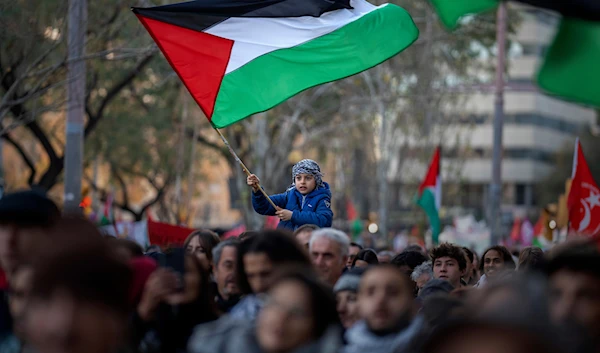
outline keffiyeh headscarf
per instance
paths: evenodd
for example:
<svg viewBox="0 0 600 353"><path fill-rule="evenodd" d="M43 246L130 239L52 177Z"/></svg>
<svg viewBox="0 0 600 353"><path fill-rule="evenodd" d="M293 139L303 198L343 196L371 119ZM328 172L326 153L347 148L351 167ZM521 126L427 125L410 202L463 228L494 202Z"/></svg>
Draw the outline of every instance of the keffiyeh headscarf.
<svg viewBox="0 0 600 353"><path fill-rule="evenodd" d="M310 159L304 159L295 164L292 170L292 180L294 184L295 178L298 174L308 174L312 175L315 179L317 188L324 186L322 179L323 175L318 164L314 161Z"/></svg>

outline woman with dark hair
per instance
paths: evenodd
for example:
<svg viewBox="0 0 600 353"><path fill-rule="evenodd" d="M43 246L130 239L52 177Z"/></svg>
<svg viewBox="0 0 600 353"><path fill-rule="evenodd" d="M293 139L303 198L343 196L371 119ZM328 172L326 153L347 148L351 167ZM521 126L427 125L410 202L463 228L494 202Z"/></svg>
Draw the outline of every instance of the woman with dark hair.
<svg viewBox="0 0 600 353"><path fill-rule="evenodd" d="M516 266L508 249L503 246L497 245L489 248L483 254L480 265L480 269L483 274L476 286L476 287L480 287L484 286L486 282L492 279L497 279L502 278L515 270Z"/></svg>
<svg viewBox="0 0 600 353"><path fill-rule="evenodd" d="M371 265L379 264L378 258L376 253L371 249L361 249L358 253L352 262L351 268L358 267L365 268Z"/></svg>
<svg viewBox="0 0 600 353"><path fill-rule="evenodd" d="M187 252L192 254L198 258L202 264L210 270L212 267L212 249L220 242L220 238L215 232L208 230L196 230L189 235L186 239L183 247Z"/></svg>
<svg viewBox="0 0 600 353"><path fill-rule="evenodd" d="M290 233L278 230L263 231L252 237L241 242L237 255L237 273L238 287L245 296L230 312L231 317L254 320L263 303L256 295L267 291L274 269L283 265L301 265L312 266L307 254L295 240Z"/></svg>
<svg viewBox="0 0 600 353"><path fill-rule="evenodd" d="M519 254L518 271L539 270L543 266L544 262L544 254L541 248L532 246L523 248Z"/></svg>
<svg viewBox="0 0 600 353"><path fill-rule="evenodd" d="M182 251L179 253L183 256L184 274L179 274L168 268L164 267L158 269L149 278L136 311L133 324L134 329L133 342L138 351L145 353L154 352L185 352L187 342L193 331L193 328L199 324L215 320L218 318L214 302L214 293L208 269L201 263L199 259L191 254Z"/></svg>
<svg viewBox="0 0 600 353"><path fill-rule="evenodd" d="M220 320L212 324L199 327L190 340L188 351L192 353L207 353L212 352L235 353L239 352L258 353L322 352L337 352L342 344L341 328L334 297L330 289L324 284L307 268L285 269L274 276L272 284L265 297L265 305L259 316L255 325L244 321Z"/></svg>

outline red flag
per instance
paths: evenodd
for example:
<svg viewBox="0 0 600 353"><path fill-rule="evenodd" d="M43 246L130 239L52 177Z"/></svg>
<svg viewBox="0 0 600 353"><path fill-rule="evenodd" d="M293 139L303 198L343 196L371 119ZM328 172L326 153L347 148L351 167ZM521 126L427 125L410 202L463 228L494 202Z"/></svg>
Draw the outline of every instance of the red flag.
<svg viewBox="0 0 600 353"><path fill-rule="evenodd" d="M511 240L517 243L521 241L521 220L520 218L516 218L513 223L510 236Z"/></svg>
<svg viewBox="0 0 600 353"><path fill-rule="evenodd" d="M579 140L577 139L575 147L572 181L567 203L569 214L570 227L579 234L592 235L596 235L600 230L600 191L591 174L584 156Z"/></svg>
<svg viewBox="0 0 600 353"><path fill-rule="evenodd" d="M148 229L148 233L150 244L155 245L182 245L189 234L190 234L196 229L188 228L149 220L147 221Z"/></svg>
<svg viewBox="0 0 600 353"><path fill-rule="evenodd" d="M439 211L439 204L437 204L441 199L441 195L440 174L440 154L441 148L438 146L435 150L427 173L424 180L419 187L419 193L418 197L421 197L423 192L427 188L433 188L436 192L436 203ZM437 190L439 187L439 191ZM440 193L438 196L438 192Z"/></svg>
<svg viewBox="0 0 600 353"><path fill-rule="evenodd" d="M346 202L346 207L347 217L350 221L354 220L358 218L358 213L351 199L349 197Z"/></svg>
<svg viewBox="0 0 600 353"><path fill-rule="evenodd" d="M276 229L280 221L278 217L274 216L267 216L266 219L263 229Z"/></svg>

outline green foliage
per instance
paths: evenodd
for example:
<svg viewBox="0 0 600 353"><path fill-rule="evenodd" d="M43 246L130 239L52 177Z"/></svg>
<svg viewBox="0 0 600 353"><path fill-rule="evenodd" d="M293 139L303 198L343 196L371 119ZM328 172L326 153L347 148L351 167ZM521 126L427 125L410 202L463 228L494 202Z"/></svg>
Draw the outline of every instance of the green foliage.
<svg viewBox="0 0 600 353"><path fill-rule="evenodd" d="M112 172L127 183L136 186L140 176L153 181L157 189L165 187L173 179L179 142L179 126L181 119L181 84L164 58L160 56L151 38L128 7L135 4L114 0L88 1L88 16L86 42L86 112L85 164L89 166L97 158L110 164ZM39 119L45 111L65 112L66 95L67 33L67 1L52 0L38 1L22 1L0 0L0 20L3 28L0 33L0 94L10 102L19 102L8 109L2 126L29 132L25 135L37 142L46 156L37 156L29 151L30 141L13 141L13 146L22 151L21 157L27 160L33 176L30 181L48 189L57 184L63 165L64 132L57 130L65 125ZM188 155L190 141L186 139L184 149ZM190 117L198 112L190 108ZM50 163L39 163L41 159L46 159ZM118 184L113 175L111 184ZM183 166L190 165L187 159Z"/></svg>
<svg viewBox="0 0 600 353"><path fill-rule="evenodd" d="M15 101L25 97L27 101L24 105L28 110L13 110L13 120L34 118L30 115L25 115L26 111L33 110L44 111L44 106L53 105L46 97L56 100L60 99L62 93L54 86L63 81L66 71L60 63L65 61L66 53L66 20L55 14L66 13L66 2L53 0L40 2L0 0L0 22L2 26L0 33L0 92L4 98L12 87L10 101ZM4 108L10 107L0 105L0 114ZM1 124L5 126L4 119L0 119ZM0 117L4 118L4 113Z"/></svg>

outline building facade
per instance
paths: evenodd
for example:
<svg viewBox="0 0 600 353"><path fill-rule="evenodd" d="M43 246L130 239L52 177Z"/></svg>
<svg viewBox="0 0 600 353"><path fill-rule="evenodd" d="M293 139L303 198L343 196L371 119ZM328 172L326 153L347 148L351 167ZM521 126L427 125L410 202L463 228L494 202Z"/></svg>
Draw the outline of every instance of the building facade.
<svg viewBox="0 0 600 353"><path fill-rule="evenodd" d="M523 7L518 9L522 16L522 21L515 35L511 38L506 89L504 99L504 113L502 177L503 187L502 210L507 223L514 217L531 216L537 208L535 185L552 173L554 153L568 145L573 144L578 133L596 123L596 114L594 110L554 98L543 93L535 86L535 75L554 34L559 19L550 13L533 8ZM443 158L443 177L445 188L443 203L447 210L458 209L475 214L477 218L484 218L488 200L488 190L492 175L492 150L493 142L494 94L493 83L465 90L464 101L460 108L446 113L456 117L444 127ZM407 192L406 185L421 179L427 167L420 162L395 176L398 185L395 189L397 196L396 203L400 208L409 207L414 191ZM457 140L461 140L461 148L454 145Z"/></svg>

